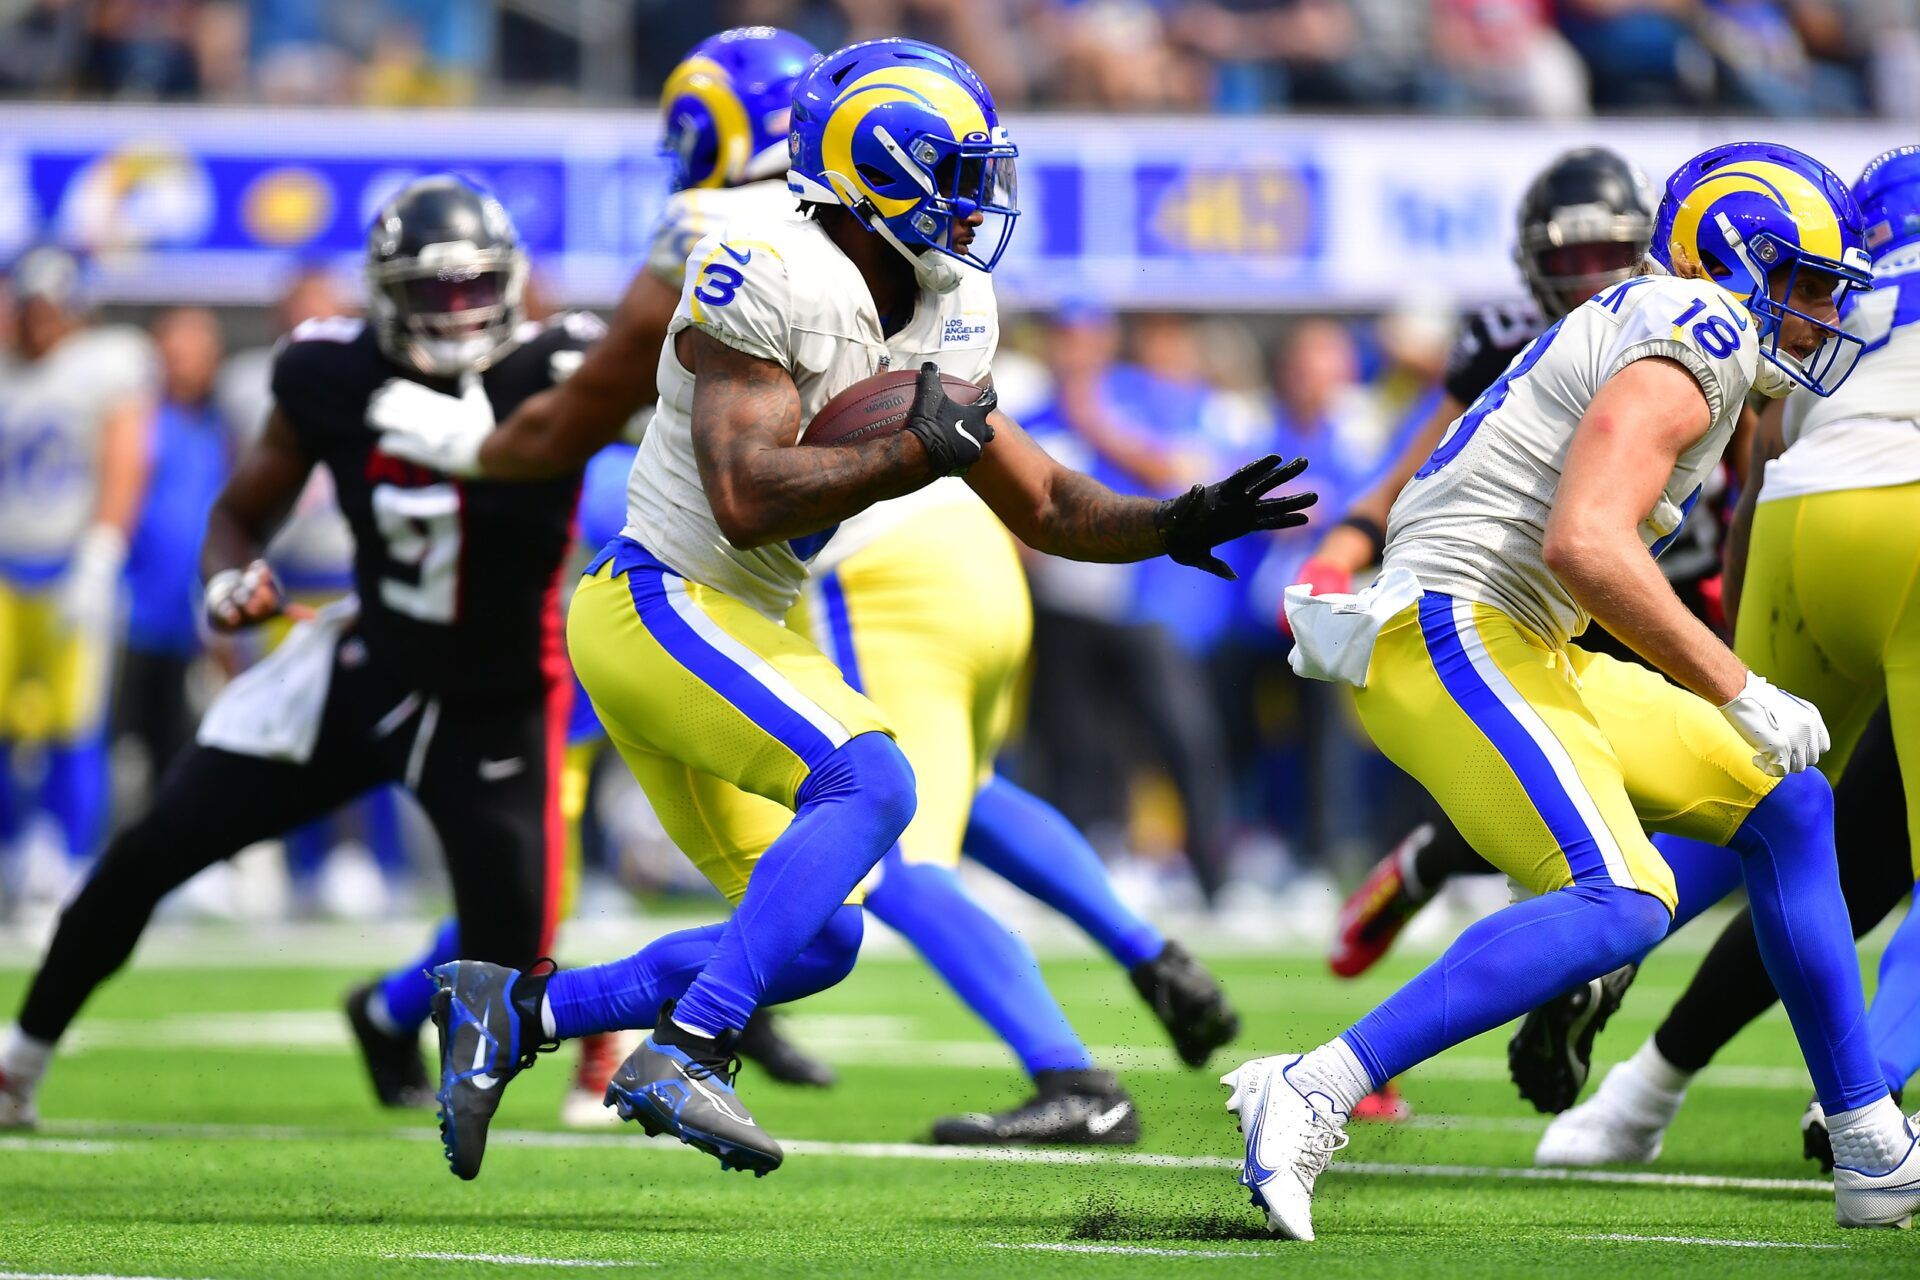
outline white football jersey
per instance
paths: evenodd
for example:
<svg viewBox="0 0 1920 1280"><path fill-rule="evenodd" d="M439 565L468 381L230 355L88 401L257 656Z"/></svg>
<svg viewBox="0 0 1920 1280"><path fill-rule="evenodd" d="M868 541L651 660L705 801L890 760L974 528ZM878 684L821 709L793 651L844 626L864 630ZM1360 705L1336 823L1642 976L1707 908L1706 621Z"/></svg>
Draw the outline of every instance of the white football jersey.
<svg viewBox="0 0 1920 1280"><path fill-rule="evenodd" d="M964 270L961 285L948 295L922 290L910 324L890 338L884 335L869 290L855 266L811 219L777 217L737 222L699 242L688 260L688 275L658 363L659 403L629 479L627 534L680 574L739 599L771 618L783 618L796 599L811 560L835 537L834 530L754 549L737 549L721 534L701 482L692 439L693 376L677 360L672 336L690 325L749 355L776 362L789 371L799 392L802 424L809 422L835 394L881 371L915 368L931 359L947 374L978 382L988 377L998 338L998 317L989 275ZM928 486L952 497L955 485L972 501L962 481L952 480ZM924 503L945 498L911 495Z"/></svg>
<svg viewBox="0 0 1920 1280"><path fill-rule="evenodd" d="M1412 570L1426 589L1496 607L1556 646L1581 633L1590 620L1544 563L1541 546L1573 431L1603 383L1630 363L1650 356L1675 360L1696 377L1710 409L1710 427L1679 459L1658 500L1639 525L1641 539L1656 555L1664 549L1721 458L1749 391L1754 389L1761 361L1753 318L1732 297L1709 282L1645 275L1613 287L1581 306L1533 341L1450 428L1433 455L1399 496L1390 513L1385 565Z"/></svg>
<svg viewBox="0 0 1920 1280"><path fill-rule="evenodd" d="M1875 289L1857 297L1843 324L1866 342L1859 362L1834 395L1823 398L1804 390L1796 391L1785 404L1782 425L1787 451L1767 465L1760 501L1767 501L1847 489L1894 486L1920 481L1920 322L1920 245L1894 253L1875 266Z"/></svg>
<svg viewBox="0 0 1920 1280"><path fill-rule="evenodd" d="M656 227L644 268L678 290L684 283L688 257L700 240L734 222L772 218L798 218L798 204L782 177L732 187L678 190L669 198Z"/></svg>
<svg viewBox="0 0 1920 1280"><path fill-rule="evenodd" d="M63 564L95 517L98 499L101 429L106 412L128 399L152 400L158 381L157 357L149 337L136 327L117 325L78 330L37 361L16 361L0 365L0 561L39 570Z"/></svg>

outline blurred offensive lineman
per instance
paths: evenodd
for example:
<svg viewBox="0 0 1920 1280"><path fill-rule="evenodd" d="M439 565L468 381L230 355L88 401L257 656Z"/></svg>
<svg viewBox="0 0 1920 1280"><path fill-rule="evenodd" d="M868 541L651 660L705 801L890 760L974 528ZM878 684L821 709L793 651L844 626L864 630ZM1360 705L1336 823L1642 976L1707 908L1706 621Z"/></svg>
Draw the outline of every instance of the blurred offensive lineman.
<svg viewBox="0 0 1920 1280"><path fill-rule="evenodd" d="M1342 1145L1351 1107L1393 1075L1640 954L1666 934L1676 906L1675 880L1644 827L1732 847L1740 856L1757 930L1833 1130L1837 1222L1843 1226L1902 1225L1920 1205L1920 1151L1875 1062L1833 849L1831 788L1812 765L1829 744L1818 710L1755 675L1680 602L1654 563L1722 453L1750 390L1777 398L1799 385L1829 395L1849 373L1862 344L1834 324L1847 291L1871 286L1859 212L1844 184L1816 161L1786 147L1748 142L1709 150L1672 175L1656 220L1649 273L1611 287L1544 332L1448 432L1391 510L1383 578L1359 597L1288 592L1302 673L1355 684L1360 717L1381 750L1430 790L1480 854L1535 895L1474 924L1435 964L1339 1037L1312 1051L1253 1060L1223 1078L1246 1139L1241 1179L1277 1233L1310 1240L1313 1183ZM1570 645L1593 617L1671 677Z"/></svg>
<svg viewBox="0 0 1920 1280"><path fill-rule="evenodd" d="M1920 567L1920 526L1913 518L1920 489L1920 213L1920 147L1906 146L1874 158L1853 188L1873 261L1874 291L1848 297L1842 323L1865 344L1859 367L1831 398L1796 390L1785 402L1781 422L1756 439L1756 465L1736 519L1728 601L1736 620L1735 652L1757 669L1808 697L1833 727L1833 746L1819 766L1836 784L1842 880L1858 935L1913 893L1920 871L1911 861L1920 812L1920 626L1910 585ZM1536 1164L1574 1165L1655 1160L1690 1082L1724 1044L1774 1002L1750 914L1728 926L1670 1016L1633 1056L1613 1069L1591 1099L1556 1119L1541 1137ZM1920 1065L1920 913L1911 911L1884 951L1866 1023L1888 1088L1898 1093ZM1835 1161L1818 1098L1803 1121L1806 1153L1830 1168ZM1883 701L1891 727L1866 728Z"/></svg>
<svg viewBox="0 0 1920 1280"><path fill-rule="evenodd" d="M783 1152L740 1106L728 1061L734 1034L756 1007L820 991L851 970L862 926L851 896L915 816L914 778L884 711L852 688L821 650L782 623L835 526L871 506L957 474L1027 543L1054 554L1124 562L1160 554L1213 569L1212 546L1257 529L1295 526L1312 497L1264 497L1303 466L1269 458L1167 503L1119 496L1049 460L986 394L967 407L946 398L937 373L984 380L997 323L989 276L1013 224L1013 147L979 78L949 53L912 40L855 44L814 65L796 88L789 184L811 215L738 221L696 245L659 365L660 403L634 469L628 529L591 564L569 614L569 651L600 716L676 841L737 907L727 925L675 935L616 965L536 975L464 963L441 969L443 1132L456 1173L474 1175L502 1084L530 1062L538 1043L658 1020L652 1035L618 1072L608 1094L624 1115L717 1155L725 1167L771 1171ZM447 401L391 436L387 447L493 475L540 474L596 446L535 407L500 430ZM885 367L921 368L906 430L854 446L796 448L808 421L831 396Z"/></svg>
<svg viewBox="0 0 1920 1280"><path fill-rule="evenodd" d="M1134 1105L1109 1072L1098 1068L1044 982L1028 947L977 903L954 874L964 841L966 851L1082 924L1125 969L1191 1065L1201 1065L1237 1024L1210 974L1117 899L1097 853L1056 810L992 773L1030 645L1030 605L1012 539L965 483L949 479L908 497L877 505L842 524L812 565L813 581L788 622L831 656L852 689L872 697L891 721L914 773L919 803L915 817L866 887L864 907L908 939L1016 1053L1037 1089L1029 1103L996 1115L951 1116L933 1127L936 1141L1129 1143L1140 1133ZM648 259L608 337L557 396L551 410L583 435L604 410L603 431L654 397L652 369L636 360L607 367L604 353L663 342L684 282L687 251L708 231L794 213L785 179L787 116L794 82L820 55L795 35L761 26L728 31L701 43L669 79L663 110L678 185ZM998 329L983 311L980 332L966 335L983 374L990 365ZM726 187L717 165L728 156L747 158L743 182ZM772 801L761 801L769 840L786 825L786 812ZM740 142L736 127L777 114L777 125ZM752 1059L763 1045L751 1022L736 1051ZM620 394L597 404L584 393L614 378ZM710 109L737 100L745 110Z"/></svg>
<svg viewBox="0 0 1920 1280"><path fill-rule="evenodd" d="M260 624L283 610L282 592L260 555L319 463L327 466L355 537L354 600L327 609L225 690L201 724L196 745L176 760L147 816L112 841L92 877L65 912L0 1058L0 1120L32 1123L34 1090L56 1043L91 992L126 959L159 898L209 864L318 816L376 785L401 781L417 795L446 847L464 949L527 965L545 948L562 849L558 768L571 690L561 658L555 597L578 487L577 470L532 486L460 482L378 451L364 415L368 397L390 378L415 379L505 412L567 375L602 328L592 317L572 314L546 326L523 323L520 301L527 265L512 224L498 202L453 177L428 177L406 187L382 210L369 236L367 272L373 320L321 319L299 326L275 358L272 417L239 462L211 515L202 559L209 623L225 632Z"/></svg>
<svg viewBox="0 0 1920 1280"><path fill-rule="evenodd" d="M36 807L54 820L69 860L90 859L104 833L108 799L105 718L120 579L129 534L144 501L158 361L147 335L127 326L91 326L86 319L82 270L76 258L55 246L43 246L26 252L12 267L7 285L16 311L17 359L0 358L0 864L17 890L56 901L71 887L68 870L21 865L31 807L14 775L14 755L21 741L42 743L46 759Z"/></svg>

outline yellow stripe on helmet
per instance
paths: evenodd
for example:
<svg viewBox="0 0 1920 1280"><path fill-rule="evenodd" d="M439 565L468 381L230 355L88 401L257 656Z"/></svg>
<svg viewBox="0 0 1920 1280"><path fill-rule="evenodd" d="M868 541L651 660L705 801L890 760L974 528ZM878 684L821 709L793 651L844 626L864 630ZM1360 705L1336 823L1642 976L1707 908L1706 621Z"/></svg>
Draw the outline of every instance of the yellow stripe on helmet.
<svg viewBox="0 0 1920 1280"><path fill-rule="evenodd" d="M694 186L706 188L727 186L748 162L752 130L745 108L732 86L730 76L717 62L704 56L691 56L675 67L663 87L661 101L664 107L682 97L691 97L706 107L714 123L718 145L715 165L712 172Z"/></svg>
<svg viewBox="0 0 1920 1280"><path fill-rule="evenodd" d="M928 68L899 66L871 72L844 86L835 101L822 134L822 159L825 172L838 175L861 196L871 201L882 217L894 217L913 208L921 197L885 197L873 191L859 175L851 153L856 130L874 108L898 102L917 102L934 112L947 124L953 140L988 132L983 110L968 91L955 81Z"/></svg>
<svg viewBox="0 0 1920 1280"><path fill-rule="evenodd" d="M1700 224L1710 216L1714 205L1727 196L1740 193L1759 193L1786 211L1795 223L1802 252L1836 261L1843 253L1843 238L1838 218L1828 200L1810 180L1790 167L1767 161L1746 161L1711 172L1682 202L1674 219L1671 250L1678 256L1698 262Z"/></svg>

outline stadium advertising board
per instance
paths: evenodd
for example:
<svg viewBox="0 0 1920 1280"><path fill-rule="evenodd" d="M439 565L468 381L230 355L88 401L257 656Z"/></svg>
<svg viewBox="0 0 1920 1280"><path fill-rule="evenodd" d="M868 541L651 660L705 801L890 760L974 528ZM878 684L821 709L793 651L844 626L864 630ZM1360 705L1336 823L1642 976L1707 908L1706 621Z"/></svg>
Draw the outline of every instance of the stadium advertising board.
<svg viewBox="0 0 1920 1280"><path fill-rule="evenodd" d="M1170 118L1043 116L1012 121L1021 152L1022 224L996 278L1008 306L1042 307L1065 300L1171 310L1373 309L1414 294L1471 302L1513 294L1510 213L1530 174L1563 148L1601 142L1631 156L1655 178L1704 145L1761 131L1809 151L1850 176L1871 154L1903 140L1891 125L1775 126L1726 121L1689 123ZM293 267L318 260L352 266L370 213L405 180L439 168L459 169L494 187L516 218L550 290L565 302L607 306L643 253L665 192L666 167L655 152L656 122L648 112L385 113L279 112L267 128L256 113L231 109L14 106L0 149L0 258L45 233L97 253L99 297L108 301L200 300L221 305L266 302Z"/></svg>

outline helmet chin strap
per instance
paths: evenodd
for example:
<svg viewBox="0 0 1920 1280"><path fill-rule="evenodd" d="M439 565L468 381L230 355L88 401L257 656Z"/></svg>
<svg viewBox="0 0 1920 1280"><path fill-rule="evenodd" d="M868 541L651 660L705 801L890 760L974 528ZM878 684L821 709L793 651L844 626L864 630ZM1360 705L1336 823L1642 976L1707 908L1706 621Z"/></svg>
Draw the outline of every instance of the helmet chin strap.
<svg viewBox="0 0 1920 1280"><path fill-rule="evenodd" d="M934 251L916 252L906 246L878 216L867 223L869 229L877 233L910 263L919 285L939 294L950 293L959 287L962 280L959 265L948 255Z"/></svg>

